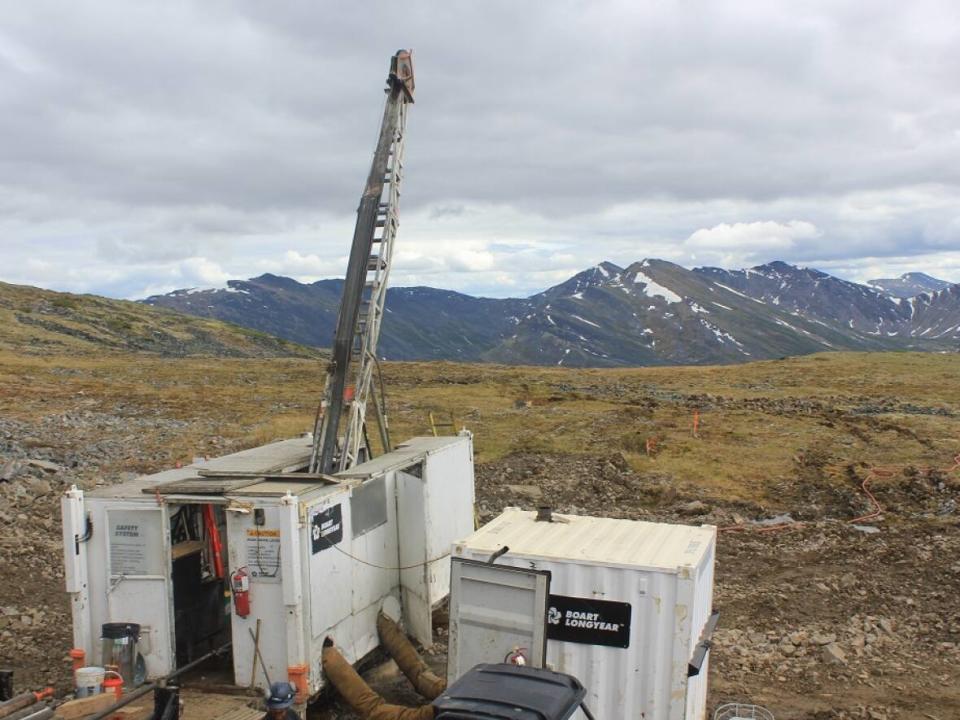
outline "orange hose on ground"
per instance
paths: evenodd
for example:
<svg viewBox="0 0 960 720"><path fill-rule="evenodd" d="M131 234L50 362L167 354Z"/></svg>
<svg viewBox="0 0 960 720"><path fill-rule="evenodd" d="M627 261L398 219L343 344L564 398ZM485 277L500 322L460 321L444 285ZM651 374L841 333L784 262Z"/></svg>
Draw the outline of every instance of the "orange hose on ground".
<svg viewBox="0 0 960 720"><path fill-rule="evenodd" d="M420 656L402 630L394 621L381 612L377 619L377 629L383 646L420 695L430 700L437 698L445 691L447 685L446 680L433 673Z"/></svg>
<svg viewBox="0 0 960 720"><path fill-rule="evenodd" d="M433 705L425 705L413 708L389 704L366 683L331 643L322 650L322 667L330 681L353 710L368 720L432 720L435 716Z"/></svg>

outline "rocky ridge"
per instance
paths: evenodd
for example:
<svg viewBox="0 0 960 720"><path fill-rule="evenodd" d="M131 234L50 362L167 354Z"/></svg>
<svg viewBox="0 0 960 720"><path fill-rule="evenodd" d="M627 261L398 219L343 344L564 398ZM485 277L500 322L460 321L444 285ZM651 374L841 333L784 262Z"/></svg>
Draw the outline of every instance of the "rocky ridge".
<svg viewBox="0 0 960 720"><path fill-rule="evenodd" d="M452 360L587 367L732 363L805 354L827 350L955 350L960 348L960 286L951 286L904 299L814 270L777 261L745 270L689 269L662 260L648 259L623 267L605 261L529 298L489 299L425 287L389 288L387 295L387 315L382 327L379 350L385 358L399 360ZM343 281L327 280L306 284L270 274L244 281L230 280L225 288L180 290L142 301L200 317L219 318L308 345L330 345Z"/></svg>

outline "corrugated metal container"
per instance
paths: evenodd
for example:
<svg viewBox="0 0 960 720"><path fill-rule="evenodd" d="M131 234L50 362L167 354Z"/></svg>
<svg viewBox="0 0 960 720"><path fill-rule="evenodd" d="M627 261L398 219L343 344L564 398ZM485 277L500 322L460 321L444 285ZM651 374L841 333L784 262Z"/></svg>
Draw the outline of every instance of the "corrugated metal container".
<svg viewBox="0 0 960 720"><path fill-rule="evenodd" d="M482 561L504 547L510 548L495 564L549 571L551 575L547 631L547 666L578 678L587 689L586 703L598 718L643 718L647 720L700 720L706 716L707 663L705 659L699 673L689 677L689 666L711 613L716 534L715 526L697 527L555 514L552 522L536 521L536 514L512 508L455 546L453 556Z"/></svg>
<svg viewBox="0 0 960 720"><path fill-rule="evenodd" d="M325 682L320 663L323 640L332 637L350 662L359 661L379 644L375 618L384 603L400 607L405 625L425 644L432 642L432 612L448 593L450 544L473 529L473 469L471 436L415 438L389 453L332 477L303 476L313 444L308 437L288 440L85 493L73 487L62 499L66 588L71 598L75 647L84 649L91 662L100 662L99 627L105 622L134 622L141 625L140 649L150 679L164 676L185 663L193 638L192 603L212 599L209 611L217 640L231 638L235 685L265 688L266 679L261 667L255 673L253 634L260 619L259 655L272 681L299 678L307 694L315 694ZM209 507L216 518L223 547L225 578L203 575L201 558L210 551L210 533L192 527L183 538L176 537L177 517L199 512L200 506ZM241 613L235 593L232 604L224 604L224 588L242 570L249 607Z"/></svg>

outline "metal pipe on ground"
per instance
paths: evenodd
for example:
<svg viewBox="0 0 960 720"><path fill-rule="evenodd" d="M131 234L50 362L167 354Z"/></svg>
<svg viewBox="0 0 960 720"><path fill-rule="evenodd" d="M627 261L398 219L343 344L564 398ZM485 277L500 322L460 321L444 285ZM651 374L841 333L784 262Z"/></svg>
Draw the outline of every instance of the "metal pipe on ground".
<svg viewBox="0 0 960 720"><path fill-rule="evenodd" d="M51 708L45 707L23 718L23 720L47 720L54 717L55 711Z"/></svg>
<svg viewBox="0 0 960 720"><path fill-rule="evenodd" d="M322 654L322 667L331 683L353 710L367 720L432 720L435 716L433 705L425 705L413 708L389 704L362 679L351 664L347 662L331 642L328 646L326 642Z"/></svg>
<svg viewBox="0 0 960 720"><path fill-rule="evenodd" d="M8 700L0 704L0 718L5 718L22 709L32 705L47 697L52 697L54 688L50 687L38 692L28 691L15 696Z"/></svg>
<svg viewBox="0 0 960 720"><path fill-rule="evenodd" d="M16 712L8 716L3 720L23 720L33 714L37 713L39 710L36 705L33 705Z"/></svg>
<svg viewBox="0 0 960 720"><path fill-rule="evenodd" d="M377 619L377 629L383 647L392 658L419 694L429 700L434 700L444 692L447 686L446 680L437 676L426 664L398 624L381 612Z"/></svg>

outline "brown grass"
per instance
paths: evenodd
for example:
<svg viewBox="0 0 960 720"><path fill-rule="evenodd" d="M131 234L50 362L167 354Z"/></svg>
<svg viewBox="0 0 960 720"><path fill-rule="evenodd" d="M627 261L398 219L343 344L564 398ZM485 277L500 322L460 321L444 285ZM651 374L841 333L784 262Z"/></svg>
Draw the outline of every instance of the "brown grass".
<svg viewBox="0 0 960 720"><path fill-rule="evenodd" d="M954 355L907 353L870 354L838 353L734 366L591 370L426 363L386 363L384 368L393 441L429 432L428 412L449 415L475 433L478 462L490 461L513 452L622 453L638 471L668 473L681 482L703 487L705 494L777 502L771 487L796 474L798 464L816 456L824 482L842 477L846 465L941 465L960 450L960 421L954 417L918 413L917 408L960 410L960 365ZM188 429L172 441L174 458L207 453L210 430L249 447L310 430L323 384L323 367L319 360L280 360L164 359L139 355L34 357L0 350L0 414L28 419L80 408L110 413L120 408L190 421ZM782 410L776 403L792 403L815 400L829 411ZM880 415L850 412L891 402L915 407L888 406ZM692 437L693 409L701 411L700 437ZM657 440L653 457L644 452L648 438ZM767 404L759 408L743 402L759 397Z"/></svg>

